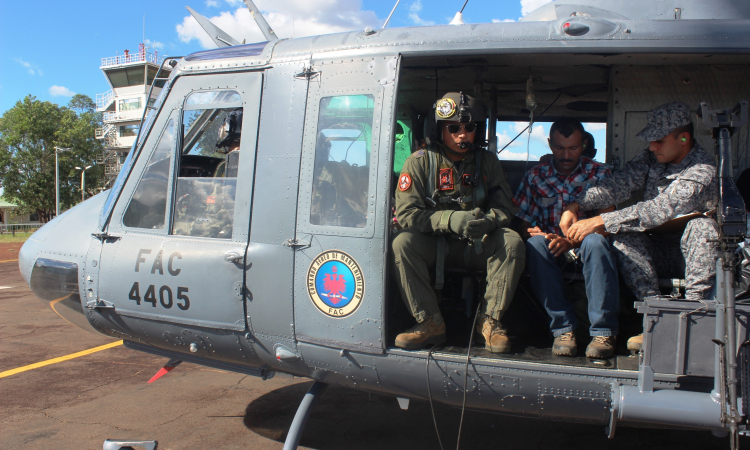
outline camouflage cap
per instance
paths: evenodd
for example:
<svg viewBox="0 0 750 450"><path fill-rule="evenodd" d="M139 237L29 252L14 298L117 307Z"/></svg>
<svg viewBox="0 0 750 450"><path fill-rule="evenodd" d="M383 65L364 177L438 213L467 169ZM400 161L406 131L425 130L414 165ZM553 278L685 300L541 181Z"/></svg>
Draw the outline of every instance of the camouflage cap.
<svg viewBox="0 0 750 450"><path fill-rule="evenodd" d="M677 128L684 126L692 123L690 106L682 102L672 102L660 106L649 111L647 115L647 126L636 135L639 139L651 142L662 139Z"/></svg>

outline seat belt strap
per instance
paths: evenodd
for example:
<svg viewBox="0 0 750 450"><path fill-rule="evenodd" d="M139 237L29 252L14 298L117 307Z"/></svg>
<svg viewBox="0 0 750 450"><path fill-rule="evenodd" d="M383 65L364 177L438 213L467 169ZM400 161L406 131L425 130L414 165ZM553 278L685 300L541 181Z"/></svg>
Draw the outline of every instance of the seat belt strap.
<svg viewBox="0 0 750 450"><path fill-rule="evenodd" d="M425 198L426 205L430 208L436 206L435 195L437 192L437 178L436 172L438 165L438 156L436 152L427 150L428 158L428 184L425 193L429 195L429 196Z"/></svg>
<svg viewBox="0 0 750 450"><path fill-rule="evenodd" d="M474 186L474 190L473 194L474 198L474 208L484 208L486 197L486 191L481 168L484 150L480 147L480 148L475 149L475 163Z"/></svg>
<svg viewBox="0 0 750 450"><path fill-rule="evenodd" d="M444 269L446 253L446 240L444 236L438 236L437 239L436 263L435 266L436 268L434 289L439 290L443 289L444 281Z"/></svg>

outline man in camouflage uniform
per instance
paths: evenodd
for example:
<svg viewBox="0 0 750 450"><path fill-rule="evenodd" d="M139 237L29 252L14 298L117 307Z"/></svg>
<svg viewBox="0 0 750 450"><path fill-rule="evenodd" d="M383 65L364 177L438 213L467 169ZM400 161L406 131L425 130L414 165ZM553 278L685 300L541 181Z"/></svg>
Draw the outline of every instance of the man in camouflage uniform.
<svg viewBox="0 0 750 450"><path fill-rule="evenodd" d="M525 247L519 235L506 227L517 210L512 201L512 194L499 161L494 154L473 146L476 135L482 136L485 120L484 105L467 95L448 93L435 104L438 139L433 139L429 148L417 151L407 158L401 172L396 193L396 211L398 223L404 228L394 238L392 245L396 278L402 298L419 324L396 337L396 347L415 349L445 341L445 324L441 315L430 274L435 273L437 288L442 284L443 266L487 271L487 287L476 331L485 341L486 348L493 352L510 352L510 343L500 321L512 298L524 267ZM478 157L481 170L476 170Z"/></svg>
<svg viewBox="0 0 750 450"><path fill-rule="evenodd" d="M682 233L648 234L649 231L679 216L696 212L705 213L716 207L718 199L715 160L694 141L690 107L681 101L662 105L650 111L647 116L648 124L636 137L650 142L649 148L629 162L622 170L585 191L566 210L561 220L561 227L568 237L579 240L597 230L611 233L619 271L627 285L639 300L659 294L657 275L680 278L684 275L686 283L686 300L701 300L707 298L715 282L715 262L718 252L710 241L718 238L718 225L713 219L702 217L691 219ZM640 189L644 189L643 200L629 207L593 218L579 221L574 213L580 210L588 211L607 207L630 199ZM628 349L639 350L643 335L630 339Z"/></svg>

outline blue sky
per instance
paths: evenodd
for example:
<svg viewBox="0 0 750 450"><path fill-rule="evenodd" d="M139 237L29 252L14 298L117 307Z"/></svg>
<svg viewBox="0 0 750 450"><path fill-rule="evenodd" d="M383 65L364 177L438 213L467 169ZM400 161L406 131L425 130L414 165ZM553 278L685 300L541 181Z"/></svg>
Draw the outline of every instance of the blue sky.
<svg viewBox="0 0 750 450"><path fill-rule="evenodd" d="M43 0L28 4L22 2L3 0L0 4L0 115L29 93L39 99L64 104L76 93L82 93L94 98L110 89L99 67L101 58L123 53L124 48L136 53L139 43L144 42L144 15L146 44L162 55L185 55L214 46L184 7L189 6L210 19L238 40L246 39L250 42L263 41L262 36L241 0L166 0L156 1L132 0L128 2L90 1L63 2ZM382 26L396 0L256 0L256 4L279 36L286 37L322 34ZM463 4L463 0L402 0L392 18L389 27L441 24L448 23ZM464 12L464 22L514 21L550 0L469 0ZM548 152L545 139L549 124L539 124L532 135L531 160ZM526 134L504 152L507 158L525 159L526 139ZM506 123L498 128L501 144L520 131L518 123ZM604 148L604 131L595 131L598 147Z"/></svg>

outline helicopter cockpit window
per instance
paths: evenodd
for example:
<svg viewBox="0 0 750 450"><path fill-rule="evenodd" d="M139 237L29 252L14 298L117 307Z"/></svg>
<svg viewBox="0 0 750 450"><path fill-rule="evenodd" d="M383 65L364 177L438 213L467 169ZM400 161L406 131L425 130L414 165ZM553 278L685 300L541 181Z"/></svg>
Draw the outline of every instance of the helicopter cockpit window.
<svg viewBox="0 0 750 450"><path fill-rule="evenodd" d="M370 95L346 95L321 98L318 121L310 220L311 224L344 227L364 228L367 221L367 203L374 108L374 97Z"/></svg>
<svg viewBox="0 0 750 450"><path fill-rule="evenodd" d="M183 116L183 136L176 190L172 234L178 235L225 239L230 239L232 234L236 185L236 167L238 162L239 152L235 150L228 159L229 147L217 148L221 128L227 118L236 108L215 108L224 104L238 104L241 100L237 91L205 91L191 94L186 101L186 110ZM226 170L229 161L230 170Z"/></svg>
<svg viewBox="0 0 750 450"><path fill-rule="evenodd" d="M226 103L234 103L242 101L240 95L237 91L229 90L224 91L201 91L195 92L189 95L186 101L186 106L215 104Z"/></svg>
<svg viewBox="0 0 750 450"><path fill-rule="evenodd" d="M123 224L128 227L155 229L163 229L165 221L169 174L171 166L171 157L173 153L174 133L174 120L170 119L155 149L148 162L146 170L141 178L123 219Z"/></svg>

